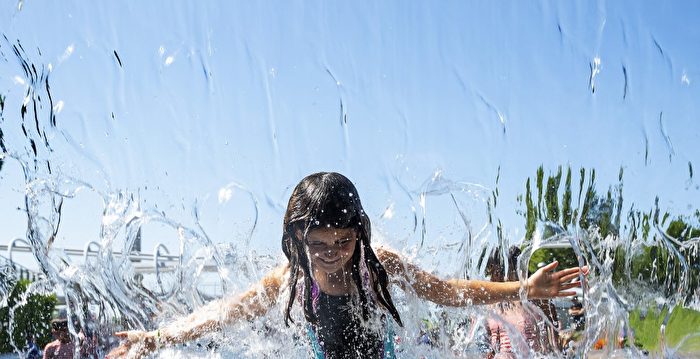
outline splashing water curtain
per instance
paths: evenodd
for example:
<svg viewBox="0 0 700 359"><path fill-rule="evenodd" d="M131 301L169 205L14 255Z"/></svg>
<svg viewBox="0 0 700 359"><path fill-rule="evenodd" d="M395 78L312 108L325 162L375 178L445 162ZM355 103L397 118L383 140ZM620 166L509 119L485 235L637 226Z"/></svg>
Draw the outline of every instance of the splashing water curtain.
<svg viewBox="0 0 700 359"><path fill-rule="evenodd" d="M207 303L235 298L286 260L279 246L281 223L293 185L310 172L341 171L355 182L372 225L372 245L391 247L417 265L443 278L489 279L487 262L493 254L522 286L518 300L501 305L446 307L419 300L414 290L389 287L404 326L391 325L389 342L398 357L479 357L498 350L488 333L491 325L503 330L516 357L700 356L700 185L692 173L700 158L698 110L700 66L700 32L694 31L700 3L661 4L629 2L551 3L390 2L333 4L322 2L173 4L161 0L144 4L7 2L0 3L0 352L24 355L29 334L41 348L51 340L50 318L64 316L79 355L102 357L119 343L112 333L127 329L154 330L203 307L203 319L222 319L231 313ZM169 345L157 337L155 357L310 357L303 311L298 301L292 309L293 326L284 326L285 300L278 300L266 315L232 324L185 344ZM532 272L556 259L560 268L589 265L590 273L571 299L531 300L524 285ZM542 335L534 339L509 318L516 307ZM512 245L522 252L514 263L507 261Z"/></svg>

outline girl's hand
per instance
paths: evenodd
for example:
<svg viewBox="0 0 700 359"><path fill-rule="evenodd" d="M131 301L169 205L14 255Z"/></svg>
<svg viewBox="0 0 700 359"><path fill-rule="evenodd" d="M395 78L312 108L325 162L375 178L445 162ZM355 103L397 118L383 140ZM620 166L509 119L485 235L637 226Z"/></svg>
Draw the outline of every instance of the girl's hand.
<svg viewBox="0 0 700 359"><path fill-rule="evenodd" d="M577 293L568 289L570 289L581 286L581 282L575 281L581 274L588 275L588 266L571 268L555 272L555 270L559 262L555 261L537 270L527 281L527 290L528 298L535 299L547 299L557 297L573 296Z"/></svg>
<svg viewBox="0 0 700 359"><path fill-rule="evenodd" d="M110 352L106 357L106 359L128 358L140 358L145 356L156 349L155 333L135 330L133 331L124 331L115 333L115 336L123 340L121 344Z"/></svg>

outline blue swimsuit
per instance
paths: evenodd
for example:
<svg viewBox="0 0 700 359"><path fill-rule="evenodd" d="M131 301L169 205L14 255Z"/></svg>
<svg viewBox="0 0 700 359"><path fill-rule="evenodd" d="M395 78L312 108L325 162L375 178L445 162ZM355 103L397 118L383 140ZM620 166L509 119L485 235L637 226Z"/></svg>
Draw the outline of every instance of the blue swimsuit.
<svg viewBox="0 0 700 359"><path fill-rule="evenodd" d="M320 292L316 303L316 310L318 322L314 324L307 324L307 331L313 351L315 359L384 358L388 359L395 358L395 354L393 338L393 331L389 320L385 320L381 328L373 328L362 323L359 313L352 313L358 309L353 303L351 295L333 296Z"/></svg>

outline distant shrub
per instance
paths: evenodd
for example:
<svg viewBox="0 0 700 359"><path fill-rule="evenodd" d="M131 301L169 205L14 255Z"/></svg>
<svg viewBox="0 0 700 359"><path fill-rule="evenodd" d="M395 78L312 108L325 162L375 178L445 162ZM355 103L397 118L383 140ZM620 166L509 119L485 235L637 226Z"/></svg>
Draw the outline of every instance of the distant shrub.
<svg viewBox="0 0 700 359"><path fill-rule="evenodd" d="M16 307L17 303L21 301L31 281L27 280L19 280L15 285L8 298L6 306L0 307L0 353L12 352L15 350L11 343L11 338L16 347L21 350L26 344L26 338L29 334L33 335L38 346L42 349L51 339L50 321L58 300L54 294L50 295L30 294L24 304ZM10 327L10 309L14 307L14 316L12 333L9 333Z"/></svg>

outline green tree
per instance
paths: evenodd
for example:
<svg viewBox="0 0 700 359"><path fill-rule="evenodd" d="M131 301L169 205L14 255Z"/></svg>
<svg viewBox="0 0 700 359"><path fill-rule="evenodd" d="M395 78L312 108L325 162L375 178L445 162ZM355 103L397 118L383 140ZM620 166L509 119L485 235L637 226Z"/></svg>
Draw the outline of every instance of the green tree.
<svg viewBox="0 0 700 359"><path fill-rule="evenodd" d="M528 271L533 274L538 268L538 264L548 264L555 260L559 262L560 268L568 268L578 266L578 261L572 248L544 248L543 249L539 249L534 252L531 257L528 266Z"/></svg>
<svg viewBox="0 0 700 359"><path fill-rule="evenodd" d="M685 303L692 302L694 293L700 286L700 243L690 241L700 237L700 229L689 224L690 218L676 215L667 226L663 226L671 216L667 213L662 216L662 225L665 230L665 236L660 235L650 239L649 234L650 223L653 219L650 213L640 214L642 218L642 238L649 244L641 246L639 251L634 254L630 261L629 278L635 280L650 284L653 288L660 288L666 296L677 294L682 295L681 300ZM628 279L624 276L619 276L623 279Z"/></svg>
<svg viewBox="0 0 700 359"><path fill-rule="evenodd" d="M594 169L587 171L581 167L577 207L573 207L571 168L567 168L562 194L560 197L562 167L545 178L544 170L541 165L536 172L538 202L533 201L533 194L530 187L531 179L527 179L525 187L525 211L521 212L526 216L526 244L531 241L538 222L542 223L544 240L560 232L578 228L590 234L582 238L587 241L582 248L588 258L595 256L601 264L604 258L612 257L612 278L617 287L627 285L635 281L646 283L663 291L665 295L683 295L682 302L689 303L700 284L700 245L691 239L700 237L700 229L689 224L693 220L700 223L700 210L696 210L694 217L673 216L669 213L660 211L656 199L655 209L645 212L633 209L629 212L623 234L621 225L623 198L623 168L619 170L618 183L600 195L595 183L596 173ZM577 265L574 252L569 249L542 248L534 252L530 262L530 271L535 270L538 263L548 263L555 259L566 265ZM655 230L653 228L664 229L665 234ZM547 187L541 186L546 181Z"/></svg>
<svg viewBox="0 0 700 359"><path fill-rule="evenodd" d="M57 302L57 298L54 294L50 295L30 294L26 297L26 302L22 302L25 298L25 294L31 282L28 280L19 280L14 286L7 299L6 305L0 308L0 353L5 353L14 351L11 340L17 348L23 348L26 344L26 339L27 335L33 335L38 346L42 347L48 343L51 339L50 321ZM12 332L10 333L10 324L12 324ZM12 323L9 322L13 318Z"/></svg>

